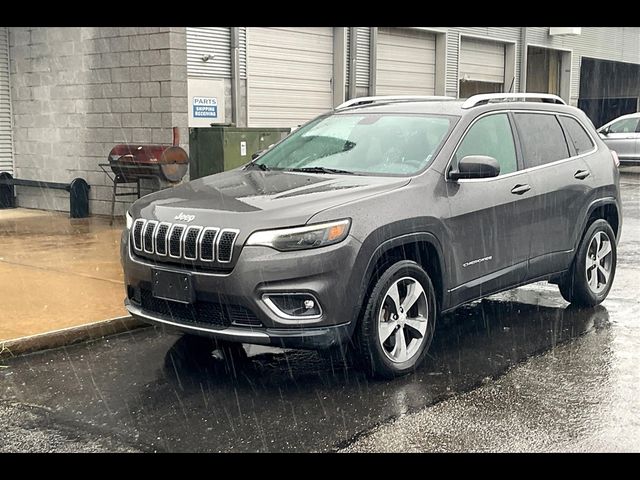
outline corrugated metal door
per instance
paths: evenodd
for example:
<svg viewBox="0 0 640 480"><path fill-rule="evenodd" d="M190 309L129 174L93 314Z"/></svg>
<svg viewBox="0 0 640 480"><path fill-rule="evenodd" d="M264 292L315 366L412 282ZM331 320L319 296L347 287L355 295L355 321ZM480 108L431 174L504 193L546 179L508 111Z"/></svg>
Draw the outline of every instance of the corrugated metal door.
<svg viewBox="0 0 640 480"><path fill-rule="evenodd" d="M299 125L332 108L333 46L333 31L332 27L278 28L260 28L248 27L247 32L247 55L248 123L250 127L291 127Z"/></svg>
<svg viewBox="0 0 640 480"><path fill-rule="evenodd" d="M380 28L378 36L376 74L377 78L376 95L433 95L435 91L435 68L436 64L435 43L435 35L425 32L420 32L396 28Z"/></svg>
<svg viewBox="0 0 640 480"><path fill-rule="evenodd" d="M461 80L497 83L503 84L505 71L505 45L501 43L463 37L461 41L460 50L459 77Z"/></svg>
<svg viewBox="0 0 640 480"><path fill-rule="evenodd" d="M0 172L8 172L13 173L12 125L10 91L9 66L9 52L8 27L0 27Z"/></svg>
<svg viewBox="0 0 640 480"><path fill-rule="evenodd" d="M188 77L219 78L231 78L231 27L186 27L187 53ZM242 56L240 60L242 66ZM205 61L207 56L210 57Z"/></svg>

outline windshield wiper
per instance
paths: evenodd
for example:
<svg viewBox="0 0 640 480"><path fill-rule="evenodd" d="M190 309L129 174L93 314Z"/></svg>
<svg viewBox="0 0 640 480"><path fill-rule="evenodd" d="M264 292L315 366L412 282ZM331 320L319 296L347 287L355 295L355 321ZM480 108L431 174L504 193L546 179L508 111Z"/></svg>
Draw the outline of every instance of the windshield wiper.
<svg viewBox="0 0 640 480"><path fill-rule="evenodd" d="M259 169L263 171L269 171L270 169L267 165L260 163L254 161L248 164L244 167L244 170L253 169Z"/></svg>
<svg viewBox="0 0 640 480"><path fill-rule="evenodd" d="M325 167L319 166L313 166L309 167L292 168L288 171L293 171L311 173L339 174L357 175L355 172L344 170Z"/></svg>

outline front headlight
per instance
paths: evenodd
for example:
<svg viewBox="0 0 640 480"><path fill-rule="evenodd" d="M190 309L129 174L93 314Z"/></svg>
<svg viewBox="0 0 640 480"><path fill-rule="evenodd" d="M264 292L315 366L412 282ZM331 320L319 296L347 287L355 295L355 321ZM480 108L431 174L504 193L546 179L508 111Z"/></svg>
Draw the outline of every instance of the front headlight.
<svg viewBox="0 0 640 480"><path fill-rule="evenodd" d="M270 247L280 251L286 251L307 249L320 247L335 244L345 239L348 234L351 221L348 219L338 221L293 228L264 231L259 231L252 234L247 241L245 245L257 245Z"/></svg>
<svg viewBox="0 0 640 480"><path fill-rule="evenodd" d="M127 210L126 215L126 229L129 230L131 229L133 223L133 219L130 213Z"/></svg>

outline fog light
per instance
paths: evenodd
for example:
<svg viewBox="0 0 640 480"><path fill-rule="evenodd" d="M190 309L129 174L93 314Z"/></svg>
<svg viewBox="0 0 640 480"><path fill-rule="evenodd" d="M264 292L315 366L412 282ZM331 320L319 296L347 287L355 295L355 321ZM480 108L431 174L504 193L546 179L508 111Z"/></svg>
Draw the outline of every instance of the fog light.
<svg viewBox="0 0 640 480"><path fill-rule="evenodd" d="M304 293L279 293L277 294L263 294L263 300L270 309L280 317L292 320L299 320L319 318L322 314L321 307L317 300L312 294Z"/></svg>

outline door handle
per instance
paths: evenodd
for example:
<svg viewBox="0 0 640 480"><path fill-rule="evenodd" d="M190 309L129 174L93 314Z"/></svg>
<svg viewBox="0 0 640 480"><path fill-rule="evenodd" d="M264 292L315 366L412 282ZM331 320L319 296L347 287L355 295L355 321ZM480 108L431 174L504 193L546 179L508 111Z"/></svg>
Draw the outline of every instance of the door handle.
<svg viewBox="0 0 640 480"><path fill-rule="evenodd" d="M587 170L578 170L574 175L575 178L578 179L582 180L586 178L590 175L590 172Z"/></svg>
<svg viewBox="0 0 640 480"><path fill-rule="evenodd" d="M526 184L519 184L512 188L511 193L518 195L521 195L525 193L531 189L530 185Z"/></svg>

